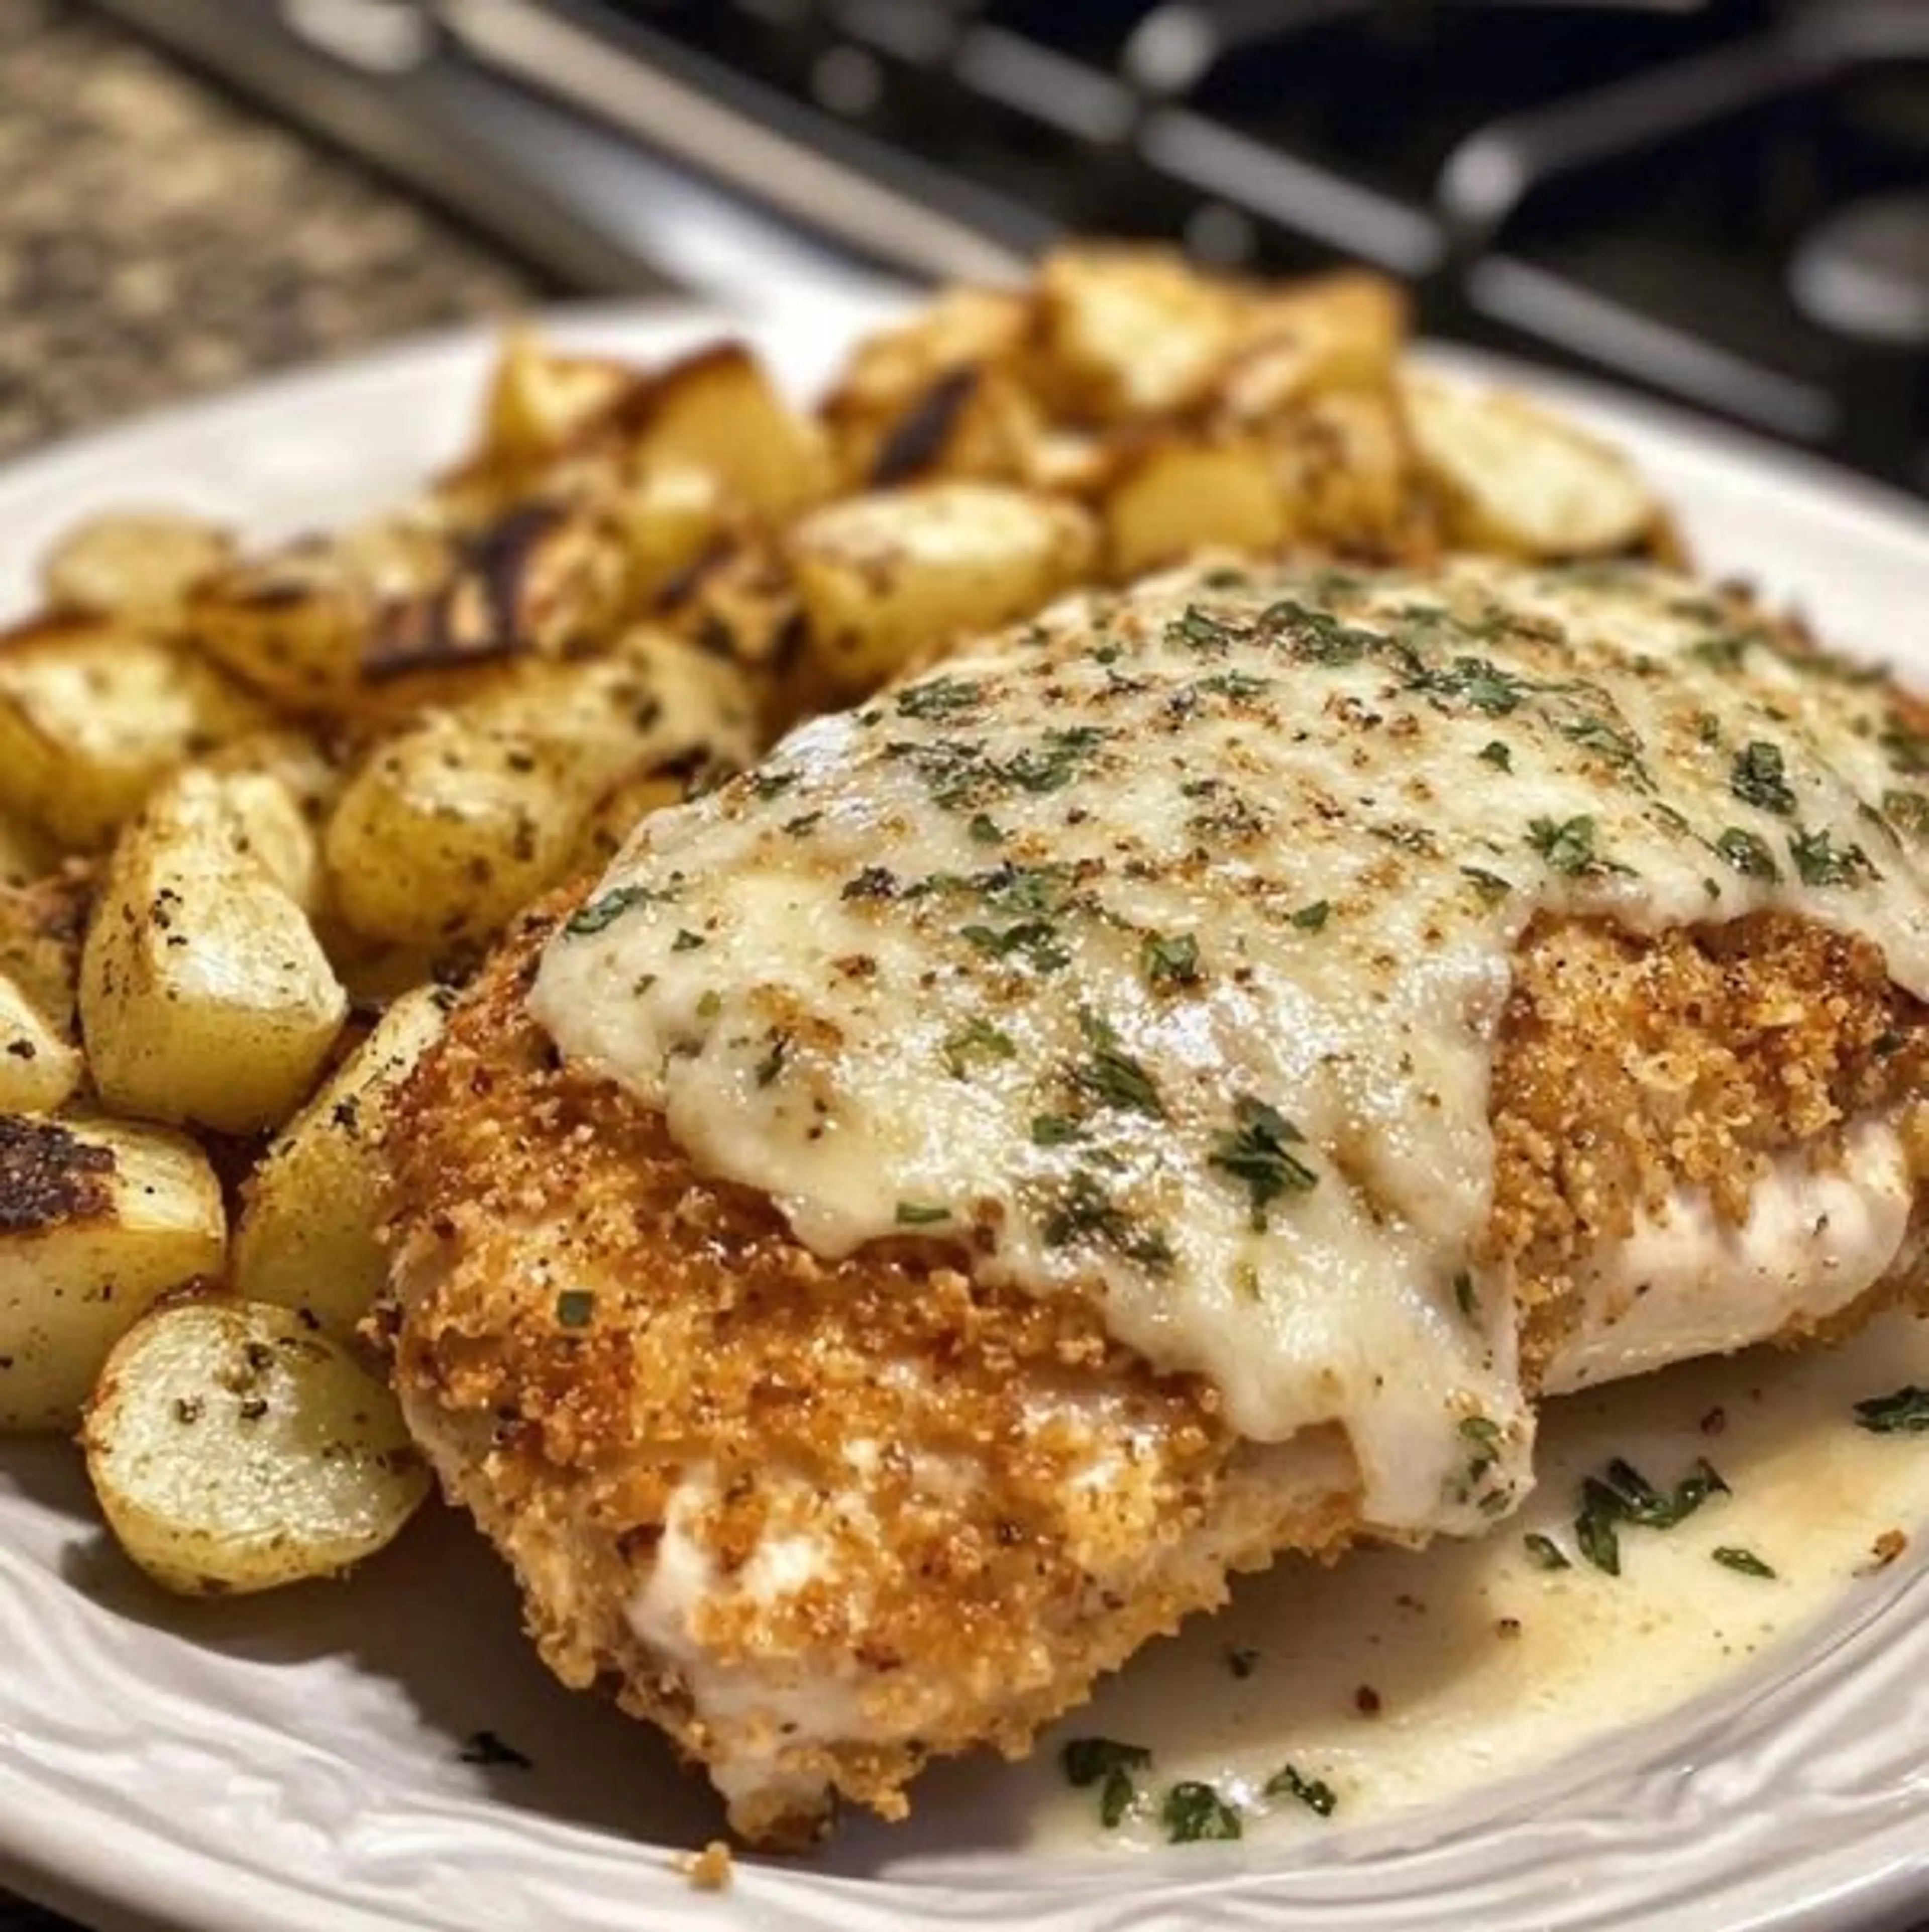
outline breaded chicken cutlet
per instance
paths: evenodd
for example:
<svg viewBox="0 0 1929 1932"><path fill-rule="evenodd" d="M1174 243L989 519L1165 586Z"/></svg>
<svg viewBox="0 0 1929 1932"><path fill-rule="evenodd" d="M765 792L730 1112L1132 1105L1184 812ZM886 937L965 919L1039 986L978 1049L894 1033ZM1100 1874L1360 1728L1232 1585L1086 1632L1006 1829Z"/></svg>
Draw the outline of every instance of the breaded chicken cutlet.
<svg viewBox="0 0 1929 1932"><path fill-rule="evenodd" d="M927 1759L988 1743L1012 1754L1136 1649L1286 1550L1333 1556L1356 1538L1476 1533L1525 1492L1538 1397L1693 1354L1833 1332L1921 1288L1929 925L1908 843L1916 713L1748 611L1655 571L1562 572L1468 562L1437 575L1205 572L1069 605L852 714L794 734L759 772L646 826L603 881L523 922L403 1096L393 1136L395 1381L441 1478L512 1563L542 1654L566 1683L605 1685L708 1771L746 1838L796 1843L842 1797L895 1816Z"/></svg>

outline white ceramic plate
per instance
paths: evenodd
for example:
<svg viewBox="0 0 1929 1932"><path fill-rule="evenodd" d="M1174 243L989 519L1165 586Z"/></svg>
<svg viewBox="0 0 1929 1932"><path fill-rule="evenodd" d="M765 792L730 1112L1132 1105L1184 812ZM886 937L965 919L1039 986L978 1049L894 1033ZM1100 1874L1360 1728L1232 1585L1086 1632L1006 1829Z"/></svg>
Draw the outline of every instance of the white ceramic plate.
<svg viewBox="0 0 1929 1932"><path fill-rule="evenodd" d="M909 1827L857 1827L811 1866L741 1860L728 1894L694 1894L674 1870L673 1855L716 1830L715 1808L649 1732L553 1684L524 1647L508 1582L460 1521L430 1520L350 1585L241 1603L181 1606L144 1587L105 1542L73 1453L51 1443L0 1450L0 1876L105 1926L162 1923L244 1932L416 1928L488 1932L522 1928L870 1928L1022 1924L1054 1932L1126 1927L1410 1928L1875 1927L1929 1910L1929 1574L1906 1562L1707 1700L1532 1779L1382 1826L1292 1840L1100 1858L1022 1850L1006 1772L974 1765L940 1769ZM79 442L0 476L0 614L26 608L37 551L79 514L139 501L201 507L263 537L327 524L404 492L464 439L488 347L473 333L285 380ZM1559 394L1629 447L1678 508L1694 549L1712 569L1750 574L1816 613L1832 638L1929 676L1929 525L1919 506L1634 401L1522 376ZM875 309L816 298L782 306L742 330L798 386L815 384ZM721 325L692 311L628 309L559 316L565 338L644 359L698 342ZM461 1740L486 1726L532 1757L532 1770L463 1762Z"/></svg>

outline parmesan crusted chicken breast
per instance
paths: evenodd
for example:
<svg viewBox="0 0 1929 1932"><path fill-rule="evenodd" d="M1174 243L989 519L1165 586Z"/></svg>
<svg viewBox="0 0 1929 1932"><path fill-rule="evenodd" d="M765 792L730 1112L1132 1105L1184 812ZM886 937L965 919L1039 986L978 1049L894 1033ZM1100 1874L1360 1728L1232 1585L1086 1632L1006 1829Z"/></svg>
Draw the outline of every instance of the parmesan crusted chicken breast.
<svg viewBox="0 0 1929 1932"><path fill-rule="evenodd" d="M598 885L530 916L492 963L404 1095L393 1135L394 1374L412 1430L520 1579L534 1637L556 1673L662 1725L716 1782L746 1837L794 1843L821 1828L838 1796L900 1815L907 1781L930 1756L988 1744L1012 1754L1148 1639L1224 1598L1230 1573L1357 1539L1478 1533L1526 1492L1538 1397L1692 1355L1832 1333L1921 1287L1929 916L1917 842L1929 836L1929 743L1906 701L1732 598L1646 567L1542 569L1470 561L1433 574L1203 570L1066 605L849 713L794 733L759 771L646 824Z"/></svg>

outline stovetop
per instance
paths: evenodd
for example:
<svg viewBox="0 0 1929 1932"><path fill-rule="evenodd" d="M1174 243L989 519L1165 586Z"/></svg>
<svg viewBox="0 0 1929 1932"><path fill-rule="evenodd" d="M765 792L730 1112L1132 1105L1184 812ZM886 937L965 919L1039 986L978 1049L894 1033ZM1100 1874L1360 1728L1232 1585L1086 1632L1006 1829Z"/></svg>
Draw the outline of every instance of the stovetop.
<svg viewBox="0 0 1929 1932"><path fill-rule="evenodd" d="M105 0L105 3L442 195L578 284L620 285L628 262L715 281L855 261L925 274L994 273L1068 230L1155 236L1227 266L1289 272L1357 259L1408 279L1429 332L1538 354L1684 400L1918 490L1929 490L1929 0ZM274 40L278 64L242 44Z"/></svg>

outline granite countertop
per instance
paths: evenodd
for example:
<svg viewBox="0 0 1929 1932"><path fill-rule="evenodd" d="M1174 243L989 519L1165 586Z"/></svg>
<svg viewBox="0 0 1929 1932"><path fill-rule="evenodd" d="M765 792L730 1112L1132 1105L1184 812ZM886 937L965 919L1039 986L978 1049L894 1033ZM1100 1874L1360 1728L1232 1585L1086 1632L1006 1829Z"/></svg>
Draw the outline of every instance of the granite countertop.
<svg viewBox="0 0 1929 1932"><path fill-rule="evenodd" d="M336 354L443 322L507 313L552 292L520 268L355 166L262 120L64 0L0 0L0 460L64 434L273 369ZM0 1893L0 1932L76 1932L70 1922Z"/></svg>
<svg viewBox="0 0 1929 1932"><path fill-rule="evenodd" d="M317 358L446 322L506 313L550 293L535 278L431 212L221 95L67 0L0 0L0 458L82 427L233 382L256 372Z"/></svg>

